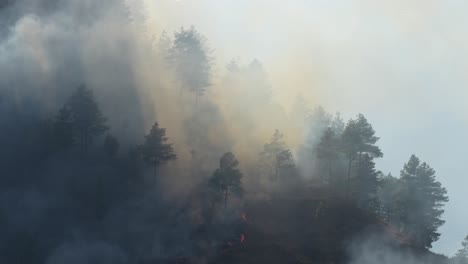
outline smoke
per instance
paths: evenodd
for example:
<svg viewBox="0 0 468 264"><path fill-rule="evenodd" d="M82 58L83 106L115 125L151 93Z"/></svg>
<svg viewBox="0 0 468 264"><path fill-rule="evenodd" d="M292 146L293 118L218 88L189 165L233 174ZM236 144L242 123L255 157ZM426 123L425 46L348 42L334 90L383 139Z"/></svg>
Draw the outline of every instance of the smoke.
<svg viewBox="0 0 468 264"><path fill-rule="evenodd" d="M328 21L318 10L307 11L301 6L273 0L268 7L257 2L202 1L86 0L0 0L0 143L3 147L0 158L7 190L0 193L0 224L8 237L17 236L31 242L34 236L46 237L54 229L54 237L44 243L48 249L53 248L52 254L43 248L33 248L34 257L46 259L48 264L65 263L133 263L132 255L160 258L194 254L197 248L189 234L192 227L203 212L189 212L184 202L197 203L203 194L193 194L218 166L218 159L225 152L232 151L236 156L244 173L243 183L247 192L257 189L255 167L264 144L269 141L276 129L285 134L284 141L292 151L303 176L313 176L312 153L302 146L314 147L328 123L309 127L304 122L314 104L334 92L323 88L324 84L340 87L346 78L333 80L329 72L343 61L357 61L356 55L350 55L343 50L353 31L339 31L340 24L327 24L327 30L309 25ZM86 161L73 162L64 157L56 157L32 171L22 167L23 162L39 163L40 158L25 161L26 153L38 153L32 143L37 141L40 135L32 136L26 132L33 130L43 120L54 116L76 87L83 83L93 91L110 127L110 133L119 139L123 156L141 141L155 121L165 128L170 141L174 146L178 159L161 169L158 187L132 186L132 179L124 178L134 164L117 164L101 167L98 162ZM211 83L204 95L198 98L188 92L182 93L183 84L167 60L167 47L172 43L174 31L192 26L207 38L206 44L212 51L213 63ZM128 200L123 197L115 200L122 205L110 209L103 218L108 226L82 226L73 220L76 216L86 220L93 212L96 201L96 179L102 176L112 184L104 191L112 197L119 197L129 185L135 193L151 190L136 199ZM353 263L402 263L425 263L407 256L390 247L365 240L357 242L352 248ZM79 196L77 208L87 208L81 212L60 211L53 208L67 206L65 200ZM402 19L397 21L417 31L426 17L422 14L413 20ZM340 77L360 76L361 63L338 73ZM32 185L39 182L41 187L61 189L56 193L43 193ZM333 61L326 61L323 51L327 54L337 51ZM326 10L333 17L343 14L342 10ZM226 9L240 15L233 18L225 17ZM91 235L98 230L105 230L107 240L100 235ZM27 180L33 182L24 189L18 187ZM54 225L63 225L64 233L55 230ZM393 20L397 8L387 12ZM6 242L0 242L0 249L8 248ZM355 26L358 22L338 20ZM168 200L173 202L171 209L165 204ZM212 19L198 19L208 14ZM8 170L6 163L17 170ZM232 220L237 212L227 217ZM432 8L426 10L429 17Z"/></svg>
<svg viewBox="0 0 468 264"><path fill-rule="evenodd" d="M71 243L66 243L54 252L47 262L47 264L55 264L70 263L74 264L85 263L120 264L125 264L130 263L128 258L122 250L117 247L102 242L88 241L78 241Z"/></svg>
<svg viewBox="0 0 468 264"><path fill-rule="evenodd" d="M378 235L368 231L364 236L358 237L353 239L348 246L348 250L350 258L349 264L370 264L374 263L391 264L395 264L399 263L403 264L446 263L446 259L440 255L432 254L423 254L417 250L409 248L403 249L387 238Z"/></svg>
<svg viewBox="0 0 468 264"><path fill-rule="evenodd" d="M255 55L241 47L235 51L218 46L218 35L211 35L217 27L221 28L225 25L207 27L202 21L198 28L197 21L184 21L188 12L197 13L206 8L224 8L210 3L178 3L174 1L100 1L22 1L9 2L1 8L3 22L6 26L0 44L0 85L3 92L7 92L20 105L27 98L39 104L44 116L53 115L77 86L83 83L93 90L100 106L109 121L110 133L117 136L125 147L140 143L143 135L156 119L166 129L179 157L167 173L180 175L177 181L167 181L168 188L176 193L192 188L203 176L194 179L188 166L195 152L202 165L199 174L209 174L217 163L217 159L222 153L233 150L245 170L250 163L255 161L262 147L271 137L276 128L282 131L289 146L295 152L304 139L303 127L295 116L300 114L288 111L296 97L292 87L297 87L310 96L310 89L302 89L313 84L297 84L306 74L292 76L288 73L299 74L299 69L310 69L310 67L296 67L292 70L286 70L293 57L288 54L281 55L275 63L265 64L254 59ZM196 108L190 94L180 95L181 84L167 63L166 56L161 50L159 39L165 29L172 41L172 31L194 23L201 34L208 31L207 44L213 50L214 64L212 83ZM251 59L237 61L239 69L231 72L224 67L234 56L251 53ZM274 75L268 75L268 69L273 69Z"/></svg>

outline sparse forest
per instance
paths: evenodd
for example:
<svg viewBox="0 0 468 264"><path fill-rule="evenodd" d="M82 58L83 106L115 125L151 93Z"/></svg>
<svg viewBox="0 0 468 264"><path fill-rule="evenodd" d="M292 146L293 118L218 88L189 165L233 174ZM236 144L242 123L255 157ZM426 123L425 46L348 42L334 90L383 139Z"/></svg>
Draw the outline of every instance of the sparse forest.
<svg viewBox="0 0 468 264"><path fill-rule="evenodd" d="M158 78L167 76L166 90L154 93L160 103L139 120L137 112L147 106L132 103L132 96L116 89L106 93L84 79L77 82L71 81L49 105L42 105L38 97L17 97L14 87L0 88L0 263L16 264L25 263L120 263L124 264L163 263L241 263L246 256L266 255L275 258L268 263L349 263L349 251L343 243L370 230L397 249L427 257L427 263L449 263L447 258L429 252L431 246L440 236L439 229L444 223L444 205L449 199L447 191L438 180L437 171L414 154L410 156L397 177L381 172L375 161L386 157L379 146L379 138L389 136L374 130L370 120L360 113L345 121L339 113L331 114L321 107L302 106L301 110L285 111L271 99L273 93L261 63L255 59L247 66L234 59L226 64L226 73L215 86L213 74L214 55L208 41L194 26L178 30L172 35L164 33L156 46ZM457 254L449 260L455 264L468 263L468 237ZM288 134L297 120L301 123L300 136ZM129 103L112 105L115 97ZM273 117L285 120L277 126L271 121ZM217 101L221 94L231 100ZM172 110L151 113L153 109L168 109Z"/></svg>

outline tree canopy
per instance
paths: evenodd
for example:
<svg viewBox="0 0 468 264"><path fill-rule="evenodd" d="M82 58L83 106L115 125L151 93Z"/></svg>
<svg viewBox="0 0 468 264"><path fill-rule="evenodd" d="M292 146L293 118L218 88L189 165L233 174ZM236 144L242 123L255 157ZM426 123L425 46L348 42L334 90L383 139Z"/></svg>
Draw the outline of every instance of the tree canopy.
<svg viewBox="0 0 468 264"><path fill-rule="evenodd" d="M236 195L240 196L243 192L242 184L241 182L242 174L238 168L237 168L239 163L238 161L232 152L228 152L223 154L219 162L219 168L215 170L210 180L210 183L213 188L218 191L218 193L224 195L224 205L226 209L229 193L231 192Z"/></svg>
<svg viewBox="0 0 468 264"><path fill-rule="evenodd" d="M417 246L425 248L430 248L433 242L439 238L440 234L436 231L445 221L441 219L443 212L443 206L448 200L446 189L435 179L435 171L426 163L421 163L419 159L413 154L405 165L404 165L400 175L399 184L390 182L392 185L385 186L386 192L395 197L394 202L387 200L385 204L387 213L391 220L402 230L410 235Z"/></svg>
<svg viewBox="0 0 468 264"><path fill-rule="evenodd" d="M145 137L144 143L140 146L140 150L144 161L154 167L154 171L155 175L159 166L168 162L168 161L176 159L176 155L172 146L172 144L168 143L168 139L165 128L160 128L158 123L156 121L150 131Z"/></svg>
<svg viewBox="0 0 468 264"><path fill-rule="evenodd" d="M271 179L276 180L281 176L285 169L289 168L294 167L294 162L293 157L291 152L284 141L284 136L279 130L275 130L275 131L270 142L265 144L261 153L260 154L260 161L262 169Z"/></svg>
<svg viewBox="0 0 468 264"><path fill-rule="evenodd" d="M197 97L203 95L206 88L211 84L211 62L210 51L206 44L206 40L193 26L188 29L181 28L180 31L174 33L174 41L172 46L169 50L169 54L168 58L169 62L174 68L180 82L181 82L182 88L194 93Z"/></svg>
<svg viewBox="0 0 468 264"><path fill-rule="evenodd" d="M61 113L59 122L64 122L63 118L67 118L68 113L71 115L71 123L73 128L73 132L78 143L82 149L86 150L92 141L93 138L102 134L107 130L106 120L98 106L94 98L93 92L84 85L80 85L71 96L64 107L60 112Z"/></svg>
<svg viewBox="0 0 468 264"><path fill-rule="evenodd" d="M462 247L456 253L451 260L451 264L468 264L468 234L464 239L461 244Z"/></svg>

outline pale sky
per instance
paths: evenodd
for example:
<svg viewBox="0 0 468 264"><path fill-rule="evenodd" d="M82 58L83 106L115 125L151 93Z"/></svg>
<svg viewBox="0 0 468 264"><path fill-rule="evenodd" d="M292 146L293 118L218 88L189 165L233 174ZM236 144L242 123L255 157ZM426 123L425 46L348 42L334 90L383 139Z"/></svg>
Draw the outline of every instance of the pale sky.
<svg viewBox="0 0 468 264"><path fill-rule="evenodd" d="M460 243L468 231L468 176L463 169L468 162L466 153L468 129L468 81L465 73L468 69L468 17L466 13L468 2L459 0L387 0L383 1L361 0L346 0L332 1L318 0L302 1L196 0L146 0L151 25L171 31L183 26L195 25L199 31L207 37L211 47L215 49L214 53L219 72L232 57L239 57L244 63L256 58L263 62L268 72L276 94L276 99L288 107L299 92L313 104L321 104L330 112L339 111L347 118L362 112L368 118L381 138L379 144L385 156L377 162L378 170L398 176L403 165L413 153L428 163L436 170L438 178L447 189L450 199L443 217L447 223L440 229L442 236L434 245L434 251L451 255L460 247Z"/></svg>

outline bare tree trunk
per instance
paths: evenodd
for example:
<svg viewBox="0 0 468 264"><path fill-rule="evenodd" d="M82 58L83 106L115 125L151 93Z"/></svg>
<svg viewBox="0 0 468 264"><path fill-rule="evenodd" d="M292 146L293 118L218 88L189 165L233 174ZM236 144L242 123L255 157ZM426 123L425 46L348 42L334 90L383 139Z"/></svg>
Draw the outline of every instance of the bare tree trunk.
<svg viewBox="0 0 468 264"><path fill-rule="evenodd" d="M348 164L347 181L346 193L347 195L346 194L347 198L349 196L350 188L350 177L351 173L352 159L349 159Z"/></svg>
<svg viewBox="0 0 468 264"><path fill-rule="evenodd" d="M350 181L351 166L352 162L351 158L348 162L348 166L347 177L348 185Z"/></svg>
<svg viewBox="0 0 468 264"><path fill-rule="evenodd" d="M225 188L225 200L224 198L225 206L225 210L227 208L227 204L228 194L228 188Z"/></svg>

